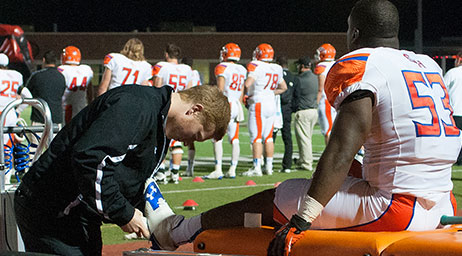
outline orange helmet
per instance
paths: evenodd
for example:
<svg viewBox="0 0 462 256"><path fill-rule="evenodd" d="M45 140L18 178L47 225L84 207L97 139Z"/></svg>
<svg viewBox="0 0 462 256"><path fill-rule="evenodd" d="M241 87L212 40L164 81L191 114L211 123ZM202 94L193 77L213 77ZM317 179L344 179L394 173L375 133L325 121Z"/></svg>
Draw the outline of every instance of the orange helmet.
<svg viewBox="0 0 462 256"><path fill-rule="evenodd" d="M220 62L225 61L231 60L235 61L239 61L241 56L241 50L239 46L237 44L233 43L228 43L224 46L223 46L220 52Z"/></svg>
<svg viewBox="0 0 462 256"><path fill-rule="evenodd" d="M67 46L67 47L63 49L62 58L61 60L62 64L72 64L79 65L81 60L81 55L80 51L77 47L73 46Z"/></svg>
<svg viewBox="0 0 462 256"><path fill-rule="evenodd" d="M336 50L331 44L327 43L322 45L316 50L316 53L314 57L315 57L316 61L324 61L326 60L331 61L335 60Z"/></svg>
<svg viewBox="0 0 462 256"><path fill-rule="evenodd" d="M255 60L268 61L272 61L274 56L274 51L271 45L264 43L259 45L258 45L256 49L254 50L253 55L253 59Z"/></svg>

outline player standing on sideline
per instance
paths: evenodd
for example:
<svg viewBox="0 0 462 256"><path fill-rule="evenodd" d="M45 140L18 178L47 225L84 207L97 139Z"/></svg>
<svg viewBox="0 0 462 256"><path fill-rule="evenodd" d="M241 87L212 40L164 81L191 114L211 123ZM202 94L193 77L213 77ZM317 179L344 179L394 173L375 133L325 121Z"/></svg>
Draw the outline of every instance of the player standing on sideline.
<svg viewBox="0 0 462 256"><path fill-rule="evenodd" d="M460 129L462 129L462 52L458 52L456 56L455 63L455 67L451 69L445 74L444 79L448 92L450 99L450 103L453 109L453 115L456 126ZM462 165L462 149L458 156L457 160L455 164L458 165Z"/></svg>
<svg viewBox="0 0 462 256"><path fill-rule="evenodd" d="M339 59L330 71L326 81L326 95L332 105L339 111L327 146L321 157L312 179L289 179L277 187L260 192L245 199L218 207L188 219L176 214L165 219L173 228L161 229L150 227L161 248L174 248L185 242L190 242L203 230L244 226L244 212L262 213L262 225L275 226L283 225L268 248L268 255L290 255L294 244L302 237L307 229L332 229L358 231L420 231L441 228L440 220L442 215L452 216L456 209L456 201L452 193L451 168L461 148L461 136L453 121L447 91L442 79L441 68L428 56L398 49L399 14L395 6L387 0L361 0L355 4L348 19L347 46L351 52ZM363 177L359 178L347 175L355 155L362 144L367 148L362 171ZM148 219L156 218L156 212L148 211L146 215Z"/></svg>
<svg viewBox="0 0 462 256"><path fill-rule="evenodd" d="M265 170L266 174L272 175L272 166L273 162L274 146L272 137L274 120L276 112L275 96L280 94L287 90L287 86L283 78L283 73L282 68L279 64L269 63L273 60L274 54L272 46L268 44L264 43L257 46L253 53L253 60L247 66L248 76L245 82L244 94L248 95L249 115L248 125L252 147L253 161L253 167L242 174L245 176L262 176L261 164L261 158L264 144L266 157Z"/></svg>
<svg viewBox="0 0 462 256"><path fill-rule="evenodd" d="M241 103L242 103L244 82L247 75L247 70L241 65L236 63L240 60L241 54L241 49L236 43L228 43L220 50L220 62L215 68L215 74L218 88L222 91L227 98L231 109L231 118L227 129L227 133L229 141L232 145L231 165L225 177L235 178L236 174L236 168L238 163L240 151L239 138L239 123L245 120ZM215 160L215 170L203 178L212 179L220 179L223 177L222 166L223 148L221 139L220 141L212 141L213 143Z"/></svg>
<svg viewBox="0 0 462 256"><path fill-rule="evenodd" d="M125 44L120 53L111 53L105 56L104 61L104 65L105 69L98 89L97 96L98 96L113 88L127 84L141 84L149 79L152 74L152 66L146 60L144 56L144 45L138 38L130 38Z"/></svg>
<svg viewBox="0 0 462 256"><path fill-rule="evenodd" d="M0 98L0 110L2 110L10 103L20 97L17 94L18 89L23 83L23 78L22 74L15 70L8 69L9 60L8 56L3 53L0 53L0 91L1 89ZM15 111L9 111L6 117L4 126L16 126L17 118ZM1 145L7 148L11 148L13 141L10 140L10 136L6 133L4 136L4 141L5 145ZM10 184L11 176L13 172L12 165L10 169L6 171L5 178L5 184ZM14 161L11 158L10 161ZM13 165L13 162L10 163Z"/></svg>
<svg viewBox="0 0 462 256"><path fill-rule="evenodd" d="M65 78L66 84L66 89L63 96L63 105L65 120L65 124L69 123L72 118L86 106L88 102L87 95L87 89L91 84L91 80L93 76L93 72L89 65L81 64L81 52L76 46L68 46L63 49L61 61L62 64L58 68Z"/></svg>
<svg viewBox="0 0 462 256"><path fill-rule="evenodd" d="M190 66L178 63L181 56L181 48L174 44L169 43L166 47L165 52L165 61L158 62L153 68L152 72L153 78L153 85L156 87L160 87L167 85L173 88L174 92L178 92L186 89L192 87L192 70ZM180 169L183 151L181 142L172 139L170 150L171 150L171 163L169 169L171 172L171 180L177 185L179 181L179 171ZM161 170L157 174L156 179L165 183L168 182L169 173L165 173L165 167L164 163L160 166Z"/></svg>
<svg viewBox="0 0 462 256"><path fill-rule="evenodd" d="M193 69L193 59L188 57L185 57L180 61L184 64L190 66L192 71L191 74L191 87L198 86L202 85L203 84L201 75L200 74L198 70ZM194 170L195 150L195 145L196 144L192 143L188 146L188 161L186 170L185 175L190 177L194 176Z"/></svg>
<svg viewBox="0 0 462 256"><path fill-rule="evenodd" d="M317 63L314 72L318 77L318 90L319 90L317 99L318 103L318 121L320 125L321 131L325 138L325 144L327 144L336 114L336 110L330 105L327 99L326 95L324 91L324 84L328 73L330 69L335 62L336 49L330 44L326 43L317 48L314 58Z"/></svg>

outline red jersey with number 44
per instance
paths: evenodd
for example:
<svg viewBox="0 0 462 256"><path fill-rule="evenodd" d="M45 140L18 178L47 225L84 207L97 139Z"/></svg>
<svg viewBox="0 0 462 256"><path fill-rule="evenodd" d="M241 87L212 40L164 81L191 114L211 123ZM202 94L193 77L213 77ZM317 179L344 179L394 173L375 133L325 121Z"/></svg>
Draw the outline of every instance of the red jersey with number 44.
<svg viewBox="0 0 462 256"><path fill-rule="evenodd" d="M274 96L274 91L283 80L283 71L281 66L277 64L271 63L256 60L251 62L247 65L248 77L253 77L255 80L254 84L251 87L248 92L249 99L253 102L258 102L264 100L270 100L275 101Z"/></svg>
<svg viewBox="0 0 462 256"><path fill-rule="evenodd" d="M119 53L111 53L106 55L104 59L104 67L110 69L112 74L110 83L108 88L112 89L122 85L129 84L140 84L144 81L150 80L151 74L151 65L146 61L136 61L128 58L124 55Z"/></svg>
<svg viewBox="0 0 462 256"><path fill-rule="evenodd" d="M221 76L225 79L224 94L228 99L229 102L239 101L244 85L247 74L247 70L241 65L230 62L222 62L215 67L215 75L217 78Z"/></svg>
<svg viewBox="0 0 462 256"><path fill-rule="evenodd" d="M325 91L330 104L337 109L343 101L352 93L359 90L367 90L373 93L375 97L372 109L372 122L371 131L365 143L365 153L363 168L363 176L371 186L393 193L407 194L427 199L431 201L437 201L442 192L450 191L453 185L451 181L451 166L456 161L461 145L460 130L455 126L447 90L443 81L442 72L437 63L427 56L407 51L388 48L364 48L352 52L337 60L330 70L325 85Z"/></svg>

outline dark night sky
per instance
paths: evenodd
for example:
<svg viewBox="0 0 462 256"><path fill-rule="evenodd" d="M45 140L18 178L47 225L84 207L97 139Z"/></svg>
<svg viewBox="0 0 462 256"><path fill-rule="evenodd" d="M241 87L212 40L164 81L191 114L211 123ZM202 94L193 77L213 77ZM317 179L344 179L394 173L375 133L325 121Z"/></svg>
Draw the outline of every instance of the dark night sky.
<svg viewBox="0 0 462 256"><path fill-rule="evenodd" d="M311 1L307 0L279 1L241 0L229 1L197 0L173 1L98 1L79 1L55 0L41 1L3 0L0 9L0 23L15 24L33 24L38 32L52 31L54 22L58 25L58 31L67 32L127 32L135 30L146 31L147 26L153 31L158 30L158 24L162 22L193 22L195 26L216 26L217 32L345 32L347 28L346 20L355 0L325 0ZM446 1L442 0L423 0L423 13L424 41L431 41L436 42L442 37L462 37L462 23L459 18L462 12L462 3L457 0ZM406 41L412 41L417 24L417 0L391 0L397 5L401 20L400 39Z"/></svg>

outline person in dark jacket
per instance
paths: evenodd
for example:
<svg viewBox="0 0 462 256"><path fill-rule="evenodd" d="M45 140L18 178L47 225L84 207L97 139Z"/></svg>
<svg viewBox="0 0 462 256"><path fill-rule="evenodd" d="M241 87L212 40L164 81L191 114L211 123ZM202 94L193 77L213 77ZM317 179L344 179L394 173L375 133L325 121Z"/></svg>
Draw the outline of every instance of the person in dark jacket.
<svg viewBox="0 0 462 256"><path fill-rule="evenodd" d="M291 130L292 114L293 93L295 87L299 87L299 78L291 73L288 68L288 62L286 56L280 56L276 58L276 63L280 65L283 69L283 78L287 85L287 90L280 95L281 105L281 109L283 121L283 126L281 130L283 143L284 143L284 153L282 161L282 169L280 172L291 173L292 163L293 147ZM277 134L277 130L273 134L273 139L275 142Z"/></svg>
<svg viewBox="0 0 462 256"><path fill-rule="evenodd" d="M29 90L34 98L42 98L48 105L51 112L52 122L59 125L63 123L63 116L62 99L66 86L65 79L61 72L56 68L57 56L54 51L47 51L43 57L42 69L33 73L25 85ZM43 116L37 108L32 108L31 116L30 118L33 124L44 124Z"/></svg>
<svg viewBox="0 0 462 256"><path fill-rule="evenodd" d="M187 145L195 141L202 141L212 138L219 140L224 136L230 116L229 104L226 98L218 88L210 86L200 86L176 93L168 86L160 88L134 85L115 88L97 98L72 119L56 136L49 147L33 165L25 175L15 194L15 209L16 219L27 251L65 255L101 255L102 245L100 226L103 221L117 224L126 232L134 232L145 237L150 235L142 213L145 203L143 195L145 180L154 176L165 156L171 139L182 141Z"/></svg>

